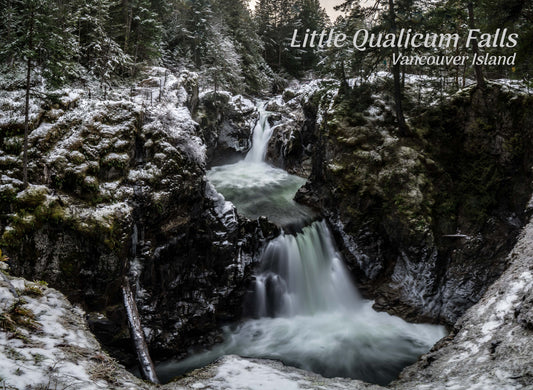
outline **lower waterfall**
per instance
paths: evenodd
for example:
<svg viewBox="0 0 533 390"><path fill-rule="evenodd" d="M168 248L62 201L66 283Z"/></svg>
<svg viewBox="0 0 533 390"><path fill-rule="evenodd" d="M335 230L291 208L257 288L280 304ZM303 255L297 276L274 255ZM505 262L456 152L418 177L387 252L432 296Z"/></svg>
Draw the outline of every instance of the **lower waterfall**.
<svg viewBox="0 0 533 390"><path fill-rule="evenodd" d="M264 358L278 360L290 365L315 372L327 377L348 377L384 385L395 379L404 367L415 362L420 355L428 351L434 343L446 334L441 326L408 323L400 318L372 310L372 302L361 298L351 280L350 276L334 246L330 232L324 221L316 221L296 235L283 234L269 243L262 255L261 267L257 272L253 287L246 299L245 312L249 319L242 323L224 328L224 342L203 353L198 354L181 361L171 361L160 364L156 369L161 380L169 380L175 376L208 364L222 356L233 354L245 357Z"/></svg>
<svg viewBox="0 0 533 390"><path fill-rule="evenodd" d="M372 302L361 298L341 257L337 251L330 231L325 221L316 221L309 209L292 201L295 192L306 181L256 159L259 154L263 156L272 130L268 122L268 113L260 109L261 117L253 133L263 131L267 136L254 135L253 142L265 142L260 148L253 149L254 157L234 164L215 167L207 173L209 180L226 199L232 201L241 213L251 218L264 215L281 226L295 224L300 226L296 234L283 234L268 243L261 256L260 267L256 272L253 284L245 300L244 312L246 321L223 328L224 341L205 352L194 355L180 361L167 361L156 366L160 380L167 381L192 369L202 367L225 355L234 354L246 357L275 359L296 367L316 372L327 377L348 377L384 385L395 379L404 367L414 362L446 333L442 326L408 323L400 318L372 310Z"/></svg>

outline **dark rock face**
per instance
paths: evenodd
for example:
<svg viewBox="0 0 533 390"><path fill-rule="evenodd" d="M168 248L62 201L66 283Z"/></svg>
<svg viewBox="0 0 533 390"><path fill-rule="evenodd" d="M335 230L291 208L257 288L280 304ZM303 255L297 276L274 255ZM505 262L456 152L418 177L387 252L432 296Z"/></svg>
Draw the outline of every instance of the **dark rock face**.
<svg viewBox="0 0 533 390"><path fill-rule="evenodd" d="M266 105L266 109L272 113L270 119L273 132L268 148L266 157L269 162L278 167L286 170L287 172L304 177L308 177L311 173L312 153L312 147L315 141L316 109L304 99L291 97L292 95L286 93L282 96Z"/></svg>
<svg viewBox="0 0 533 390"><path fill-rule="evenodd" d="M194 112L194 116L200 125L202 137L207 147L207 160L209 165L220 165L235 162L241 159L251 146L250 131L254 126L258 118L258 113L256 108L252 101L240 95L232 96L226 92L211 92L201 96L199 108Z"/></svg>
<svg viewBox="0 0 533 390"><path fill-rule="evenodd" d="M129 87L117 99L127 96L129 100L112 100L102 101L87 99L82 92L65 94L61 105L36 107L30 137L30 187L22 192L21 173L21 127L0 132L0 232L2 249L11 259L12 273L31 279L44 279L87 310L94 312L89 318L94 330L111 349L129 350L126 322L121 302L120 288L123 276L128 275L136 291L136 297L149 345L156 358L184 351L194 343L213 343L219 324L237 319L241 314L241 302L258 251L266 238L276 234L276 229L267 223L252 222L240 218L232 207L205 180L206 150L199 125L193 120L185 104L196 105L195 99L185 92L194 84L189 73L181 77L165 75L155 68L142 85L158 85L165 80L162 103L148 108L142 96L129 97ZM127 362L127 355L121 355L123 361Z"/></svg>
<svg viewBox="0 0 533 390"><path fill-rule="evenodd" d="M430 320L453 324L464 311L478 300L486 289L506 269L505 257L516 241L516 237L525 220L524 209L532 191L531 168L533 115L531 97L513 93L500 86L491 84L485 92L472 87L451 98L442 105L428 109L409 124L417 136L402 139L395 135L390 106L385 94L374 95L358 113L352 109L364 99L360 97L357 103L339 99L326 114L323 105L314 107L323 117L316 130L316 145L313 157L313 170L310 180L297 196L298 200L319 208L328 218L342 246L342 250L363 291L376 300L376 307L415 321Z"/></svg>
<svg viewBox="0 0 533 390"><path fill-rule="evenodd" d="M479 302L469 309L456 324L451 336L443 339L427 354L422 357L417 363L405 369L398 380L391 384L392 389L448 389L452 388L469 389L477 388L490 389L512 389L531 388L533 384L533 375L531 365L531 358L533 351L533 330L531 326L531 308L533 285L533 275L531 267L531 260L533 256L533 225L530 221L523 230L516 245L507 258L508 268L496 282L490 286Z"/></svg>

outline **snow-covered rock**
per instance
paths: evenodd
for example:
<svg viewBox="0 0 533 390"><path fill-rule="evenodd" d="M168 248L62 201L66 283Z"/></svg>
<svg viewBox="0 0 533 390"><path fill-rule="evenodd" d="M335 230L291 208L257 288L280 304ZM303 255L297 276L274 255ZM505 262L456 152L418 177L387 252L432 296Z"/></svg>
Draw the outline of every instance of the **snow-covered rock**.
<svg viewBox="0 0 533 390"><path fill-rule="evenodd" d="M418 363L405 369L399 380L393 384L392 388L410 390L477 390L496 389L500 390L529 389L533 387L533 219L524 229L517 244L507 259L509 266L502 276L488 289L480 301L468 310L458 322L452 335L440 342L434 350L421 358Z"/></svg>
<svg viewBox="0 0 533 390"><path fill-rule="evenodd" d="M279 362L257 359L247 359L231 355L222 358L208 367L194 371L183 378L169 384L167 389L184 390L194 389L225 390L335 390L374 390L385 389L380 386L368 384L360 381L340 378L325 378L317 374L286 366Z"/></svg>
<svg viewBox="0 0 533 390"><path fill-rule="evenodd" d="M135 377L118 364L103 351L93 335L86 326L83 312L80 308L72 306L61 293L42 284L32 282L19 278L13 278L1 275L0 282L0 385L5 389L69 389L76 390L109 389L144 389L149 388L142 381ZM12 290L16 288L17 294Z"/></svg>

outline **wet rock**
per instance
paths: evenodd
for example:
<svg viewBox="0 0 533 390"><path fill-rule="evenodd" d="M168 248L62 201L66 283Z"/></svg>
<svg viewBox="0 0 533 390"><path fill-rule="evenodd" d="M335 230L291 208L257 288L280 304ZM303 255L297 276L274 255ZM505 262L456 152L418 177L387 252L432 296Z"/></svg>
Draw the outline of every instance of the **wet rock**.
<svg viewBox="0 0 533 390"><path fill-rule="evenodd" d="M533 386L533 372L531 366L531 357L533 353L533 332L530 326L530 317L531 292L533 288L533 274L531 268L531 258L533 258L533 225L531 221L522 232L516 245L508 257L509 267L495 283L489 287L479 302L470 308L456 324L453 334L435 346L431 352L420 359L418 363L405 369L398 380L390 385L395 389L447 389L451 388L464 389L514 389L529 388Z"/></svg>
<svg viewBox="0 0 533 390"><path fill-rule="evenodd" d="M128 274L133 284L147 340L157 357L184 352L193 343L212 343L221 323L237 319L241 313L241 301L263 240L275 233L268 225L245 220L208 184L205 177L206 151L201 127L192 117L186 104L194 105L185 91L194 91L194 74L184 74L178 77L162 68L150 68L141 89L159 93L160 85L165 98L151 106L146 105L144 94L132 95L129 87L110 96L109 100L90 99L86 94L72 94L67 91L59 109L49 107L35 108L34 112L49 112L44 122L36 116L37 123L29 138L29 167L30 187L22 192L21 171L16 164L0 175L0 246L11 259L12 272L33 279L43 279L91 312L103 313L104 318L90 317L93 330L112 348L126 347L116 355L127 362L128 346L125 313L117 308L121 303L120 287L124 274ZM252 119L256 108L244 98L220 97L233 109L230 120L244 122ZM0 164L8 160L19 161L22 152L4 132L0 132ZM14 104L24 95L13 92ZM270 229L263 233L261 227Z"/></svg>
<svg viewBox="0 0 533 390"><path fill-rule="evenodd" d="M525 208L533 189L530 178L532 149L530 142L533 114L527 102L531 103L531 97L515 94L493 83L485 93L472 87L452 97L441 106L428 108L409 124L418 135L410 138L399 138L390 118L394 117L386 92L378 82L370 92L361 87L350 96L326 103L318 97L309 101L318 102L312 170L309 181L295 197L301 202L317 207L329 219L345 257L364 293L373 298L381 297L378 307L417 321L429 319L452 324L473 304L479 300L485 290L506 269L505 257L514 244L519 230L526 218Z"/></svg>
<svg viewBox="0 0 533 390"><path fill-rule="evenodd" d="M202 129L203 139L207 147L207 156L209 165L221 165L239 160L251 148L251 132L258 118L258 112L255 103L241 95L233 96L226 92L220 92L216 94L213 91L202 95L200 98L200 104L195 116Z"/></svg>

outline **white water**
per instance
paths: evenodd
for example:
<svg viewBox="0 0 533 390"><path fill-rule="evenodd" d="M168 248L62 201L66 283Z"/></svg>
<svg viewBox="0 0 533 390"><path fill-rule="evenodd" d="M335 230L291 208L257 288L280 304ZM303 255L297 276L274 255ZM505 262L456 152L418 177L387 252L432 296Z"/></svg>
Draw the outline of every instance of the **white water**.
<svg viewBox="0 0 533 390"><path fill-rule="evenodd" d="M324 221L316 221L296 235L283 234L269 243L262 254L261 267L257 272L252 290L246 298L245 314L249 319L242 323L224 328L224 342L215 346L209 351L195 355L181 361L170 361L159 365L157 370L161 380L168 380L191 369L206 365L223 355L234 354L246 357L269 358L331 377L337 376L350 377L380 384L387 384L397 376L403 367L413 362L445 334L444 327L409 323L397 317L374 311L371 302L360 297L340 256L336 250L331 233ZM293 202L292 198L303 180L266 164L263 160L271 130L263 110L253 135L254 144L245 160L236 164L213 168L208 175L209 179L226 198L235 203L239 211L250 217L265 215L274 220L286 222L300 219L308 211Z"/></svg>
<svg viewBox="0 0 533 390"><path fill-rule="evenodd" d="M235 205L241 214L253 219L262 216L268 217L270 221L281 226L312 219L313 214L310 209L293 201L296 191L305 183L305 179L289 174L285 171L271 166L264 161L269 140L272 134L272 129L268 121L268 112L260 108L260 116L253 132L253 144L245 159L234 164L213 167L207 174L209 180L221 194Z"/></svg>
<svg viewBox="0 0 533 390"><path fill-rule="evenodd" d="M256 318L267 317L292 317L297 315L310 316L325 312L340 311L350 311L360 306L361 300L340 257L336 252L326 223L322 221L303 228L302 233L295 235L282 235L269 243L262 256L261 267L255 280L254 290L249 302L249 314Z"/></svg>
<svg viewBox="0 0 533 390"><path fill-rule="evenodd" d="M252 136L252 147L247 154L244 160L245 162L259 163L264 162L266 156L266 152L268 147L268 142L271 138L273 129L272 129L268 120L268 114L263 105L261 105L258 110L259 112L259 118L253 131Z"/></svg>

